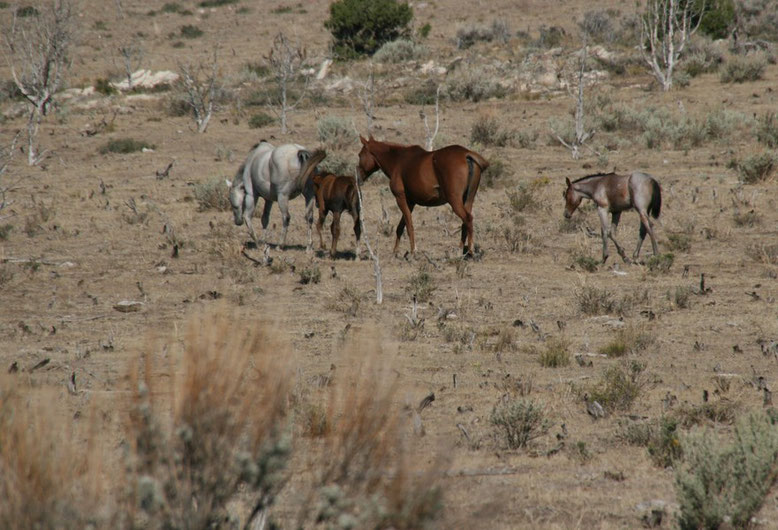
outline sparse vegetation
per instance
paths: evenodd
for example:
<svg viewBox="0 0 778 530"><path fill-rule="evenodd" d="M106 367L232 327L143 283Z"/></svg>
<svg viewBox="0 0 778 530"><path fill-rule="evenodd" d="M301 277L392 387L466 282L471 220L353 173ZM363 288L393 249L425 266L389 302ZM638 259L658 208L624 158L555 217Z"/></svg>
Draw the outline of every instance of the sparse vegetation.
<svg viewBox="0 0 778 530"><path fill-rule="evenodd" d="M600 348L599 353L612 357L620 357L629 354L637 353L647 348L654 341L654 337L641 326L631 324L624 326L618 330L613 340Z"/></svg>
<svg viewBox="0 0 778 530"><path fill-rule="evenodd" d="M757 120L757 133L756 131L757 140L771 149L778 148L778 118L776 118L776 114L772 112L767 112L759 117Z"/></svg>
<svg viewBox="0 0 778 530"><path fill-rule="evenodd" d="M720 79L722 83L740 83L756 81L762 78L767 65L767 61L763 55L759 54L743 56L733 55L727 60L722 69L720 75Z"/></svg>
<svg viewBox="0 0 778 530"><path fill-rule="evenodd" d="M426 54L426 50L422 45L418 44L411 40L405 39L400 39L383 44L375 53L372 58L377 62L382 63L392 63L392 64L421 59Z"/></svg>
<svg viewBox="0 0 778 530"><path fill-rule="evenodd" d="M351 123L345 118L335 116L327 115L317 121L317 133L319 141L323 143L328 150L337 150L342 151L352 146L357 141L357 136Z"/></svg>
<svg viewBox="0 0 778 530"><path fill-rule="evenodd" d="M266 127L276 122L275 118L274 118L266 113L261 112L252 115L248 121L248 126L253 129Z"/></svg>
<svg viewBox="0 0 778 530"><path fill-rule="evenodd" d="M613 365L605 369L599 382L587 389L590 401L596 401L604 408L606 412L623 411L629 410L640 395L647 383L643 373L645 365L635 361L628 363Z"/></svg>
<svg viewBox="0 0 778 530"><path fill-rule="evenodd" d="M513 139L514 135L511 131L501 130L498 120L492 116L482 115L476 120L471 129L470 141L474 143L479 143L485 146L493 146L504 147Z"/></svg>
<svg viewBox="0 0 778 530"><path fill-rule="evenodd" d="M155 146L142 140L136 140L132 138L121 138L119 139L112 140L102 146L99 150L101 154L113 153L124 154L128 154L141 151L144 149L154 149Z"/></svg>
<svg viewBox="0 0 778 530"><path fill-rule="evenodd" d="M507 93L507 89L502 86L493 73L483 66L472 66L468 67L462 66L450 74L447 79L447 93L452 101L467 101L477 102L495 98L499 99L505 97Z"/></svg>
<svg viewBox="0 0 778 530"><path fill-rule="evenodd" d="M215 177L215 178L196 184L193 189L195 198L201 211L212 210L225 211L230 209L230 203L228 197L229 191L226 185L224 177Z"/></svg>
<svg viewBox="0 0 778 530"><path fill-rule="evenodd" d="M662 254L652 255L646 262L646 266L650 272L658 274L667 274L670 270L674 262L674 256L671 252Z"/></svg>
<svg viewBox="0 0 778 530"><path fill-rule="evenodd" d="M539 359L541 366L548 368L556 368L566 366L570 364L571 356L569 350L569 342L561 338L555 338L547 341L544 349L540 352Z"/></svg>
<svg viewBox="0 0 778 530"><path fill-rule="evenodd" d="M180 27L179 33L180 37L191 39L195 39L201 37L204 33L198 26L192 25L184 25Z"/></svg>
<svg viewBox="0 0 778 530"><path fill-rule="evenodd" d="M583 315L595 315L611 313L615 311L617 304L611 292L607 290L589 285L583 285L575 294L579 309Z"/></svg>
<svg viewBox="0 0 778 530"><path fill-rule="evenodd" d="M496 429L506 445L511 449L525 448L533 440L546 434L551 426L547 418L544 407L532 400L516 399L506 402L500 402L494 408L490 417L490 422Z"/></svg>
<svg viewBox="0 0 778 530"><path fill-rule="evenodd" d="M437 287L436 286L433 278L428 272L421 270L410 277L409 283L406 287L406 291L419 303L425 303L429 301Z"/></svg>
<svg viewBox="0 0 778 530"><path fill-rule="evenodd" d="M745 184L754 184L767 181L771 178L777 164L778 157L772 152L767 151L760 154L748 156L738 161L732 161L729 166L736 168L740 180Z"/></svg>
<svg viewBox="0 0 778 530"><path fill-rule="evenodd" d="M317 264L312 265L304 267L299 272L300 283L304 285L309 284L318 284L321 279L321 272Z"/></svg>
<svg viewBox="0 0 778 530"><path fill-rule="evenodd" d="M471 24L458 28L456 34L456 45L458 49L466 49L478 42L496 42L507 43L511 36L511 32L509 27L505 21L501 19L495 19L488 25Z"/></svg>
<svg viewBox="0 0 778 530"><path fill-rule="evenodd" d="M778 432L770 420L763 414L751 413L736 424L733 441L727 443L711 432L696 432L683 440L684 465L675 472L677 496L680 507L679 523L682 529L717 528L727 524L734 528L746 528L759 509L776 480L776 468L778 464Z"/></svg>

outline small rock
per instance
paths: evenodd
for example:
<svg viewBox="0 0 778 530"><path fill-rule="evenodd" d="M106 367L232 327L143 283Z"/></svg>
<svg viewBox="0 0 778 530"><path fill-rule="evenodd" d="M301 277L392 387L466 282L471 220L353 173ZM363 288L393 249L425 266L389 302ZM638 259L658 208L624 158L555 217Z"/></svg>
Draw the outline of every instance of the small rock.
<svg viewBox="0 0 778 530"><path fill-rule="evenodd" d="M138 312L142 309L145 304L139 301L133 301L125 300L119 302L112 307L119 312L127 313L132 312Z"/></svg>

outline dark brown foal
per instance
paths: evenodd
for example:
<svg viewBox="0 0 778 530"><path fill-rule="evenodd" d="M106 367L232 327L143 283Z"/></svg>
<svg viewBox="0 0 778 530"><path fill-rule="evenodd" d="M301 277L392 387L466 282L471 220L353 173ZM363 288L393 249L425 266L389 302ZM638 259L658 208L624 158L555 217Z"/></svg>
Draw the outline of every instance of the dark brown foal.
<svg viewBox="0 0 778 530"><path fill-rule="evenodd" d="M331 226L332 239L330 255L333 259L336 254L337 244L340 233L340 219L342 212L346 211L351 215L354 221L353 227L356 240L355 258L359 259L359 245L361 234L360 213L358 196L354 178L347 176L339 176L329 173L317 173L312 176L319 216L317 226L321 249L325 249L322 234L322 227L328 212L332 212L333 218Z"/></svg>

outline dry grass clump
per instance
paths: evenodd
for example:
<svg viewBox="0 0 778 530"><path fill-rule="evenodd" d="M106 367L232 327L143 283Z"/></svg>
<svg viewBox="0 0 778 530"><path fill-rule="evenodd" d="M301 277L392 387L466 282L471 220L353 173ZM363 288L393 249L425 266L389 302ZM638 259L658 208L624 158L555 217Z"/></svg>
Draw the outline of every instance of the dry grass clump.
<svg viewBox="0 0 778 530"><path fill-rule="evenodd" d="M647 384L644 373L645 364L634 362L610 366L604 371L599 382L586 390L589 401L596 401L608 412L629 410L640 395Z"/></svg>
<svg viewBox="0 0 778 530"><path fill-rule="evenodd" d="M767 112L757 118L757 130L756 132L757 140L771 149L778 148L778 118L776 118L776 114L772 112Z"/></svg>
<svg viewBox="0 0 778 530"><path fill-rule="evenodd" d="M721 398L716 400L705 402L699 405L684 404L675 411L674 415L682 426L687 428L709 422L716 424L733 424L741 405L736 401L724 398Z"/></svg>
<svg viewBox="0 0 778 530"><path fill-rule="evenodd" d="M291 447L286 431L287 399L291 377L288 354L283 356L269 325L243 326L246 317L225 309L197 316L190 321L179 355L172 355L168 369L172 375L169 388L160 388L158 369L149 353L142 358L143 366L132 370L133 405L126 429L129 446L126 508L124 525L157 528L209 528L226 519L228 504L239 496L248 503L250 514L246 526L270 506L284 481L282 472L290 455ZM167 395L170 401L160 398Z"/></svg>
<svg viewBox="0 0 778 530"><path fill-rule="evenodd" d="M723 443L714 433L707 431L699 432L686 438L683 443L685 465L676 471L675 478L677 497L680 507L680 529L719 528L725 526L733 528L745 528L750 526L752 518L759 510L778 476L778 431L772 421L763 414L755 412L737 422L732 443Z"/></svg>
<svg viewBox="0 0 778 530"><path fill-rule="evenodd" d="M655 337L642 326L638 325L630 324L619 329L616 333L614 339L600 349L599 353L612 357L620 357L629 354L637 353L645 349L654 342Z"/></svg>
<svg viewBox="0 0 778 530"><path fill-rule="evenodd" d="M452 72L447 79L447 91L449 96L452 101L466 101L477 102L487 100L493 98L504 98L507 94L507 89L499 83L500 79L496 73L486 67L480 66L461 66Z"/></svg>
<svg viewBox="0 0 778 530"><path fill-rule="evenodd" d="M544 349L540 353L539 358L540 366L552 368L564 367L570 364L571 356L569 350L569 341L563 338L554 338L547 341Z"/></svg>
<svg viewBox="0 0 778 530"><path fill-rule="evenodd" d="M614 312L617 307L617 303L611 292L606 289L588 285L584 285L574 293L578 306L580 312L585 315L595 315L606 314Z"/></svg>
<svg viewBox="0 0 778 530"><path fill-rule="evenodd" d="M409 462L413 450L411 441L404 435L411 423L396 402L398 376L381 359L385 359L378 342L352 343L346 347L346 373L334 379L327 402L326 418L329 429L314 441L308 450L308 464L312 475L297 515L297 528L310 528L320 525L330 528L394 528L401 529L424 528L440 515L442 490L438 483L439 463L426 471Z"/></svg>
<svg viewBox="0 0 778 530"><path fill-rule="evenodd" d="M205 181L195 184L193 188L194 196L198 203L200 211L212 210L225 211L231 208L229 200L229 190L226 185L225 179L221 177L216 177Z"/></svg>
<svg viewBox="0 0 778 530"><path fill-rule="evenodd" d="M434 279L429 273L423 270L420 270L411 277L408 284L405 289L418 303L426 303L431 299L432 295L437 288L435 284Z"/></svg>
<svg viewBox="0 0 778 530"><path fill-rule="evenodd" d="M674 256L671 252L662 254L652 255L646 262L646 266L651 273L660 274L668 274L674 262Z"/></svg>
<svg viewBox="0 0 778 530"><path fill-rule="evenodd" d="M502 130L498 120L492 116L484 115L480 115L472 125L470 138L472 143L479 143L485 146L493 146L504 147L510 143L514 135L511 131Z"/></svg>
<svg viewBox="0 0 778 530"><path fill-rule="evenodd" d="M38 390L43 395L35 396L35 401L25 394L33 389L23 388L20 380L3 375L0 379L0 527L8 530L40 528L77 529L100 523L105 524L104 513L98 510L98 497L107 485L102 482L100 450L97 444L96 420L89 422L89 432L84 432L66 411L60 409L61 397Z"/></svg>
<svg viewBox="0 0 778 530"><path fill-rule="evenodd" d="M318 120L317 125L317 132L319 140L326 146L328 150L343 150L348 148L356 142L357 136L351 122L345 118L328 115Z"/></svg>
<svg viewBox="0 0 778 530"><path fill-rule="evenodd" d="M400 39L388 42L382 45L375 53L372 58L377 62L382 63L390 63L394 64L412 60L417 60L423 58L426 54L426 50L424 46L407 39Z"/></svg>
<svg viewBox="0 0 778 530"><path fill-rule="evenodd" d="M456 45L458 49L466 49L478 42L493 42L493 41L505 43L511 38L511 32L509 26L504 20L499 19L495 19L488 25L483 25L471 24L464 26L458 28L456 34Z"/></svg>
<svg viewBox="0 0 778 530"><path fill-rule="evenodd" d="M648 453L655 465L664 468L672 466L683 457L683 449L680 438L679 425L678 420L670 416L664 416L655 420L639 422L630 422L623 425L619 437L631 445L646 447Z"/></svg>
<svg viewBox="0 0 778 530"><path fill-rule="evenodd" d="M489 420L509 449L514 449L524 448L533 440L546 434L550 428L551 424L547 417L543 405L532 400L516 399L508 401L500 401L493 409Z"/></svg>
<svg viewBox="0 0 778 530"><path fill-rule="evenodd" d="M764 153L748 156L740 160L731 161L729 165L737 170L740 181L746 184L754 184L771 180L773 172L778 164L778 158L773 152L764 152Z"/></svg>

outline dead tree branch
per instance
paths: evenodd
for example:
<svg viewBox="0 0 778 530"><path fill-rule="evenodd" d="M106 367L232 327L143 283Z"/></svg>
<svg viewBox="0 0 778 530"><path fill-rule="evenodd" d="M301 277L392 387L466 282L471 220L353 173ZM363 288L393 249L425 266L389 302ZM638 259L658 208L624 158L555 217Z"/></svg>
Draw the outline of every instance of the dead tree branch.
<svg viewBox="0 0 778 530"><path fill-rule="evenodd" d="M433 150L434 142L439 130L440 120L439 103L440 99L441 85L438 85L436 90L435 107L435 126L434 131L431 131L429 126L426 112L423 106L419 113L425 127L426 150L430 151Z"/></svg>
<svg viewBox="0 0 778 530"><path fill-rule="evenodd" d="M14 186L8 185L3 183L2 178L11 162L14 155L17 143L21 133L19 130L8 145L0 147L0 212L6 207L9 206L14 202L6 199L6 194L12 190Z"/></svg>
<svg viewBox="0 0 778 530"><path fill-rule="evenodd" d="M36 165L41 161L46 153L40 153L37 143L37 135L42 116L46 116L51 110L55 94L61 89L64 79L71 64L70 49L76 37L78 16L69 0L57 0L40 8L38 15L19 19L14 11L10 27L3 28L6 60L16 87L31 106L28 122L28 165Z"/></svg>
<svg viewBox="0 0 778 530"><path fill-rule="evenodd" d="M358 97L362 105L365 114L367 118L367 129L368 135L372 134L372 128L374 117L375 95L375 84L374 73L371 64L371 69L367 81L358 87Z"/></svg>
<svg viewBox="0 0 778 530"><path fill-rule="evenodd" d="M278 115L281 123L281 133L285 135L288 131L288 113L299 105L307 90L310 79L308 75L304 76L304 86L294 103L290 102L290 92L292 87L302 75L302 66L306 56L306 51L298 45L293 45L283 33L278 33L274 39L273 45L266 59L269 63L279 89L279 93L275 101L270 101L272 110Z"/></svg>
<svg viewBox="0 0 778 530"><path fill-rule="evenodd" d="M576 100L575 121L575 135L572 141L568 142L559 134L554 131L554 134L559 142L571 151L572 158L576 160L580 158L580 148L595 135L595 130L586 130L584 122L584 95L585 81L584 76L588 51L588 45L585 43L579 54L579 64L577 70L577 88L575 96ZM568 92L573 95L572 90L568 84Z"/></svg>
<svg viewBox="0 0 778 530"><path fill-rule="evenodd" d="M218 45L213 51L212 58L209 65L199 62L196 66L189 63L178 63L179 72L181 76L180 81L184 91L186 102L192 110L199 134L206 132L211 116L216 107L222 91L222 87L219 81L218 68Z"/></svg>
<svg viewBox="0 0 778 530"><path fill-rule="evenodd" d="M684 0L647 0L645 11L639 17L641 23L640 48L644 59L664 91L668 91L672 86L674 70L689 40L699 27L705 10L705 1L701 3L698 12L696 2Z"/></svg>
<svg viewBox="0 0 778 530"><path fill-rule="evenodd" d="M361 233L370 258L373 263L375 282L376 280L376 303L380 305L383 299L382 276L379 257L370 244L368 234L365 225L365 212L363 204L360 179L358 172L355 172L355 180L359 205L360 216Z"/></svg>

